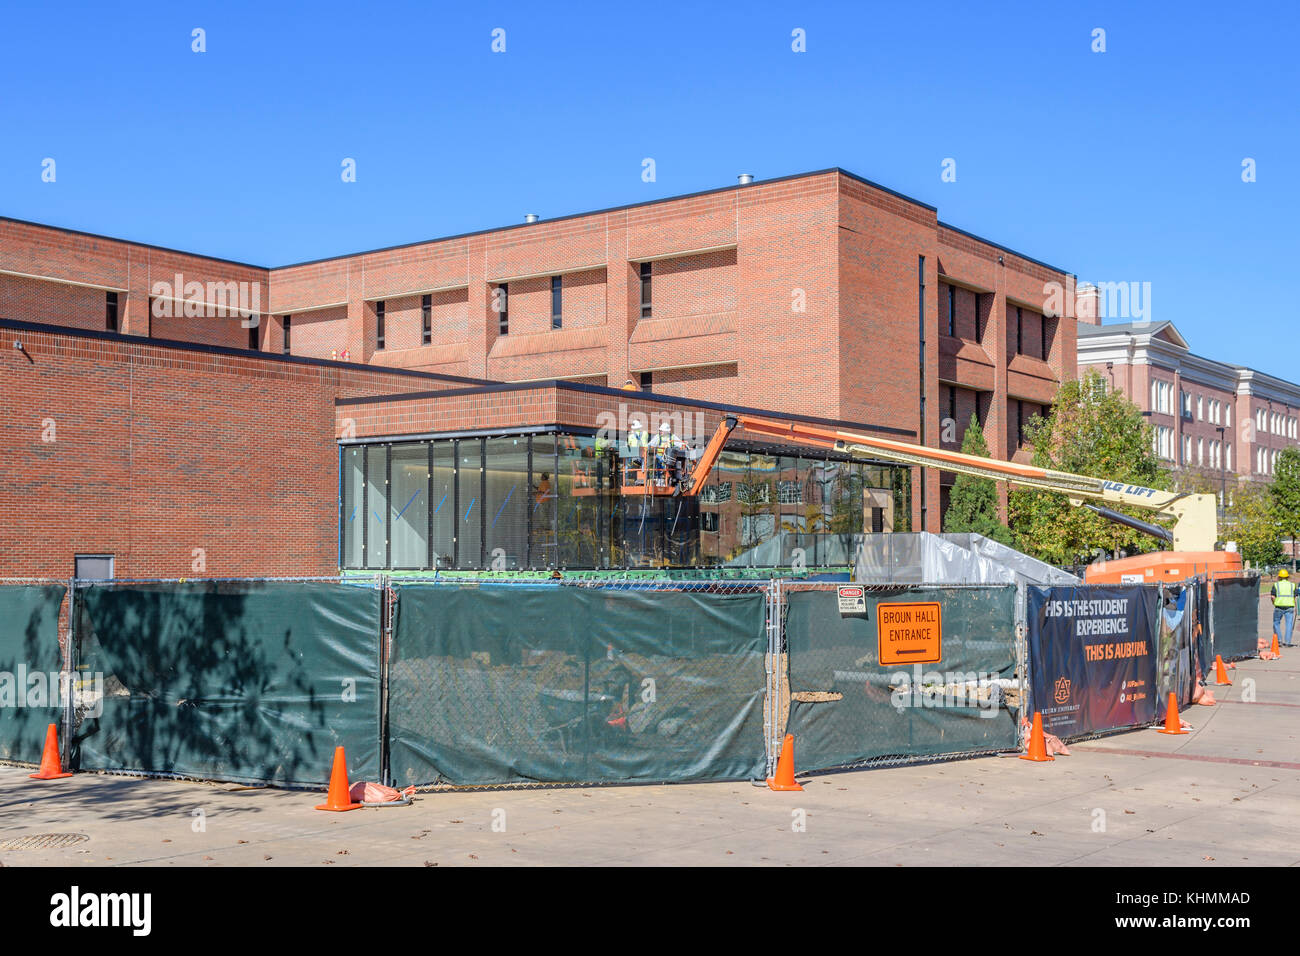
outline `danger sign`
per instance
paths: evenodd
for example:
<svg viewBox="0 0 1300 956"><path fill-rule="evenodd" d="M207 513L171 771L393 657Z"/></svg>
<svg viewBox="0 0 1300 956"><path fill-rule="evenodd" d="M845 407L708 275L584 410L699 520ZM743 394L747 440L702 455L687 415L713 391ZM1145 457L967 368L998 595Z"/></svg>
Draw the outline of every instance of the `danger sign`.
<svg viewBox="0 0 1300 956"><path fill-rule="evenodd" d="M941 605L937 602L877 604L879 662L882 666L915 663L935 663L941 661Z"/></svg>
<svg viewBox="0 0 1300 956"><path fill-rule="evenodd" d="M865 597L865 588L861 586L849 585L838 587L838 606L841 617L852 616L866 617L867 612Z"/></svg>

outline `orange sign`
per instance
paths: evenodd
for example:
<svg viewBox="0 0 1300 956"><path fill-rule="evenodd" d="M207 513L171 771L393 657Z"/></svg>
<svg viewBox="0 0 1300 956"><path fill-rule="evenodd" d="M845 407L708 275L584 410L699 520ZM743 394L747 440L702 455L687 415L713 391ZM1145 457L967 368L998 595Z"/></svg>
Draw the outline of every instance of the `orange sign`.
<svg viewBox="0 0 1300 956"><path fill-rule="evenodd" d="M941 605L937 602L877 604L879 662L881 666L916 663L938 663L941 659Z"/></svg>

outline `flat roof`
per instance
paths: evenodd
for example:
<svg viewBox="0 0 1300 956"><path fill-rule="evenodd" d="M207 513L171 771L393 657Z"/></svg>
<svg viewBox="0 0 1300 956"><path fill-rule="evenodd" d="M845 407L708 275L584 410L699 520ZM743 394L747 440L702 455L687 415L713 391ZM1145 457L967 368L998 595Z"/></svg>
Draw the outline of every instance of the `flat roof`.
<svg viewBox="0 0 1300 956"><path fill-rule="evenodd" d="M841 428L853 428L908 437L916 437L915 430L897 427L821 417L710 401L638 390L634 391L611 387L572 382L560 379L523 382L497 383L480 386L420 392L379 394L335 399L336 407L376 404L488 394L542 388L618 397L624 400L654 401L728 413L745 414Z"/></svg>
<svg viewBox="0 0 1300 956"><path fill-rule="evenodd" d="M768 179L757 179L749 184L734 184L703 190L541 219L536 223L514 223L455 234L439 236L386 246L292 262L275 266L264 266L160 245L11 217L0 216L0 222L51 229L93 239L130 244L149 249L266 271L273 271L386 252L500 232L506 232L531 226L605 214L766 185L831 174L837 174L937 214L937 207L836 166L817 170L786 175ZM941 220L937 220L938 225L1055 272L1071 274L1062 269Z"/></svg>

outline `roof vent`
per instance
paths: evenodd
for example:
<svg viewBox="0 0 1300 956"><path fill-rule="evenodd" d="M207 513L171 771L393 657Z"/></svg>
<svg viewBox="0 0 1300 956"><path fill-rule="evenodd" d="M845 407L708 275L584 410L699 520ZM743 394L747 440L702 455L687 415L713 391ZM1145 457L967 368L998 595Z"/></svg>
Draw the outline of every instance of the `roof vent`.
<svg viewBox="0 0 1300 956"><path fill-rule="evenodd" d="M753 174L743 173L738 176L738 185L747 185L752 183L754 179Z"/></svg>
<svg viewBox="0 0 1300 956"><path fill-rule="evenodd" d="M534 223L539 220L539 216L533 213L525 214L524 221L526 223Z"/></svg>

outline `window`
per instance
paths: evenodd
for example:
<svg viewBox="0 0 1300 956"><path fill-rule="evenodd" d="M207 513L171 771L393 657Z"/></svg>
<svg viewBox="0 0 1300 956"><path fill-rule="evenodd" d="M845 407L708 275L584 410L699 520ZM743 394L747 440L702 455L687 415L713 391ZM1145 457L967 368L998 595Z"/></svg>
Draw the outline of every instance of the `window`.
<svg viewBox="0 0 1300 956"><path fill-rule="evenodd" d="M1040 345L1041 347L1040 356L1043 361L1048 361L1050 353L1049 319L1044 315L1041 319L1041 334Z"/></svg>
<svg viewBox="0 0 1300 956"><path fill-rule="evenodd" d="M551 281L551 329L560 329L562 325L562 276L552 276Z"/></svg>
<svg viewBox="0 0 1300 956"><path fill-rule="evenodd" d="M291 354L291 315L285 315L282 319L283 341L283 354Z"/></svg>
<svg viewBox="0 0 1300 956"><path fill-rule="evenodd" d="M492 307L498 314L498 328L499 334L504 335L508 334L508 284L502 282L494 291L492 299Z"/></svg>
<svg viewBox="0 0 1300 956"><path fill-rule="evenodd" d="M1192 438L1189 434L1182 437L1181 464L1185 466L1191 464L1192 460Z"/></svg>
<svg viewBox="0 0 1300 956"><path fill-rule="evenodd" d="M771 514L741 515L741 532L742 544L754 544L772 537L775 532L775 515Z"/></svg>
<svg viewBox="0 0 1300 956"><path fill-rule="evenodd" d="M949 386L949 417L955 427L957 423L957 388L954 386Z"/></svg>
<svg viewBox="0 0 1300 956"><path fill-rule="evenodd" d="M770 502L770 487L768 482L740 483L738 490L738 500L744 504L765 504Z"/></svg>
<svg viewBox="0 0 1300 956"><path fill-rule="evenodd" d="M1229 404L1225 406L1225 420L1224 425L1230 427L1232 424L1232 406Z"/></svg>
<svg viewBox="0 0 1300 956"><path fill-rule="evenodd" d="M956 288L950 285L948 289L948 336L956 336Z"/></svg>
<svg viewBox="0 0 1300 956"><path fill-rule="evenodd" d="M782 480L778 482L778 503L785 505L795 505L803 503L803 482L795 480Z"/></svg>
<svg viewBox="0 0 1300 956"><path fill-rule="evenodd" d="M1023 319L1021 307L1016 307L1016 345L1015 354L1019 355L1023 354Z"/></svg>
<svg viewBox="0 0 1300 956"><path fill-rule="evenodd" d="M1017 418L1016 445L1018 449L1024 445L1024 404L1022 400L1017 400Z"/></svg>
<svg viewBox="0 0 1300 956"><path fill-rule="evenodd" d="M1205 444L1203 438L1197 438L1197 465L1205 465Z"/></svg>
<svg viewBox="0 0 1300 956"><path fill-rule="evenodd" d="M421 310L422 322L422 345L428 345L431 343L431 338L432 328L431 324L432 294L427 294L422 296Z"/></svg>
<svg viewBox="0 0 1300 956"><path fill-rule="evenodd" d="M700 531L706 533L718 533L720 525L718 512L701 512L700 517Z"/></svg>
<svg viewBox="0 0 1300 956"><path fill-rule="evenodd" d="M259 349L259 341L260 315L251 315L248 320L253 323L248 330L248 348L255 351Z"/></svg>
<svg viewBox="0 0 1300 956"><path fill-rule="evenodd" d="M1197 395L1197 409L1196 414L1197 420L1204 421L1204 399L1203 395Z"/></svg>
<svg viewBox="0 0 1300 956"><path fill-rule="evenodd" d="M643 372L639 374L640 387L644 390L650 390L653 385L653 372Z"/></svg>
<svg viewBox="0 0 1300 956"><path fill-rule="evenodd" d="M385 347L385 334L386 304L383 300L376 302L375 306L376 316L376 350L383 350Z"/></svg>
<svg viewBox="0 0 1300 956"><path fill-rule="evenodd" d="M732 483L727 481L714 484L705 484L700 491L699 498L701 503L720 503L730 501L732 497Z"/></svg>
<svg viewBox="0 0 1300 956"><path fill-rule="evenodd" d="M652 309L652 295L651 291L652 271L652 264L648 262L642 262L639 267L640 281L640 300L641 318L650 318Z"/></svg>
<svg viewBox="0 0 1300 956"><path fill-rule="evenodd" d="M88 581L107 581L115 578L115 556L102 554L80 554L74 556L74 577L79 580Z"/></svg>
<svg viewBox="0 0 1300 956"><path fill-rule="evenodd" d="M975 314L975 339L978 343L982 340L981 319L981 298L979 294L975 292L974 296Z"/></svg>
<svg viewBox="0 0 1300 956"><path fill-rule="evenodd" d="M1181 417L1187 420L1192 420L1192 397L1190 392L1180 390L1180 409Z"/></svg>
<svg viewBox="0 0 1300 956"><path fill-rule="evenodd" d="M114 291L106 292L106 330L114 332L118 330L119 324L119 315L118 310L119 306L118 293Z"/></svg>
<svg viewBox="0 0 1300 956"><path fill-rule="evenodd" d="M1226 468L1231 470L1233 466L1233 447L1230 443L1225 446L1225 454Z"/></svg>

